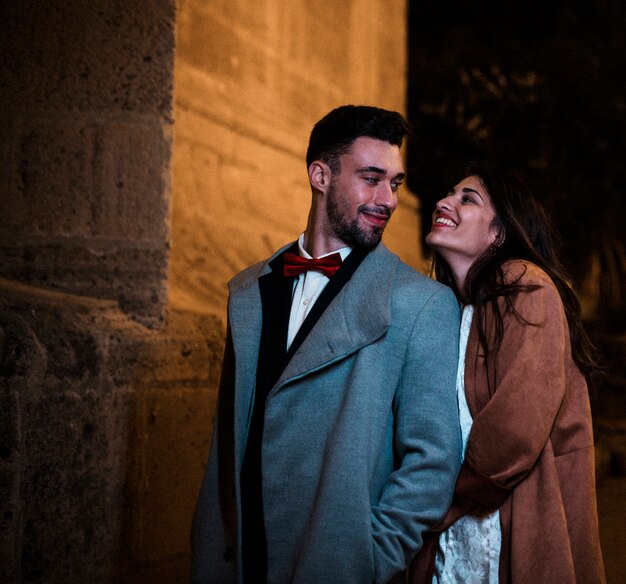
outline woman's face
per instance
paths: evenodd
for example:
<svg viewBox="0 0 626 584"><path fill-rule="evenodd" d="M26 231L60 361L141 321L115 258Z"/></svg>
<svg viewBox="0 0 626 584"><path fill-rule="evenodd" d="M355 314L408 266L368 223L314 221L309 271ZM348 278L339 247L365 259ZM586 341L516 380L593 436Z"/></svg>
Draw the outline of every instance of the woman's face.
<svg viewBox="0 0 626 584"><path fill-rule="evenodd" d="M499 230L494 226L495 212L489 195L478 176L469 176L464 179L449 192L447 196L438 202L434 211L431 231L426 237L427 244L440 253L453 269L458 268L465 271L496 240Z"/></svg>

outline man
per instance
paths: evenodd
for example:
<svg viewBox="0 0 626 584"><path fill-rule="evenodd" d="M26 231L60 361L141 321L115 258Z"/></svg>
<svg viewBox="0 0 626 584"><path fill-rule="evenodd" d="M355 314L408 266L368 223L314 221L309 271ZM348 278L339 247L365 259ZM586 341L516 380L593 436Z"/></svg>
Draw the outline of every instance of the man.
<svg viewBox="0 0 626 584"><path fill-rule="evenodd" d="M408 127L400 114L368 106L341 106L320 120L312 131L306 158L313 199L306 229L299 239L268 259L243 271L230 282L227 337L218 405L209 463L198 502L192 533L192 583L368 584L395 581L421 545L423 532L441 519L450 503L460 463L460 437L455 385L459 321L457 304L451 291L409 268L379 242L397 202L397 191L404 178L400 149Z"/></svg>

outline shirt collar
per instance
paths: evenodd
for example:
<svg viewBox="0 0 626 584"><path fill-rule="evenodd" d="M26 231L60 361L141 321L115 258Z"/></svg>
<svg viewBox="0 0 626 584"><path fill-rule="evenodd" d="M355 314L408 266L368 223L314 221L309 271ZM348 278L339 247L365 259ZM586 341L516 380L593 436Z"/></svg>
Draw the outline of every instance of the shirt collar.
<svg viewBox="0 0 626 584"><path fill-rule="evenodd" d="M331 255L335 253L340 253L342 261L349 255L353 248L350 246L346 246L339 249L329 252L317 257L322 258ZM299 254L303 257L308 259L312 259L312 257L304 248L304 232L298 237L298 244Z"/></svg>

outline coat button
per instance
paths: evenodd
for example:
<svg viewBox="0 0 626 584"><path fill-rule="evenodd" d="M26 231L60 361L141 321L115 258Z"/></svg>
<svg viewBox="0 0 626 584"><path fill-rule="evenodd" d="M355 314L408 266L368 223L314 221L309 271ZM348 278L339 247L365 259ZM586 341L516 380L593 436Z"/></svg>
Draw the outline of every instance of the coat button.
<svg viewBox="0 0 626 584"><path fill-rule="evenodd" d="M233 550L230 546L225 549L223 556L225 562L229 562L232 560L233 556Z"/></svg>

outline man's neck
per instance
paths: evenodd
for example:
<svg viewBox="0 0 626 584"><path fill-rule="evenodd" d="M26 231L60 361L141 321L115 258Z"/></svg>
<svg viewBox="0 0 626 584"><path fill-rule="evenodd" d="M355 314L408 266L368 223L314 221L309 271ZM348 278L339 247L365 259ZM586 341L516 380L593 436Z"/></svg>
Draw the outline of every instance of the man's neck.
<svg viewBox="0 0 626 584"><path fill-rule="evenodd" d="M326 238L322 236L317 236L311 233L311 232L308 228L299 240L302 249L312 258L318 258L332 253L339 252L345 249L350 250L352 246L350 246L338 238Z"/></svg>

